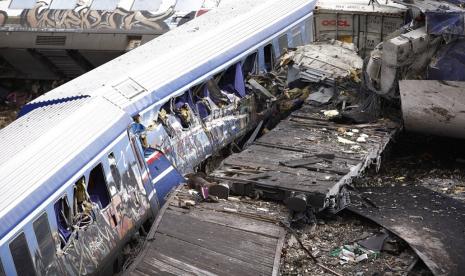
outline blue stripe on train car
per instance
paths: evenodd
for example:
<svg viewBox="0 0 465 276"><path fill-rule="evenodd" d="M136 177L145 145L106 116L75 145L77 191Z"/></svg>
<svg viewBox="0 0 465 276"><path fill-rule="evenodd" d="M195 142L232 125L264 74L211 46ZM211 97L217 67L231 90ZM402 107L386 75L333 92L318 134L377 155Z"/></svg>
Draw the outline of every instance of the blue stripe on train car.
<svg viewBox="0 0 465 276"><path fill-rule="evenodd" d="M169 193L172 189L180 184L185 182L184 177L174 168L170 162L162 152L154 150L149 150L152 151L150 155L146 157L146 161L152 178L152 184L155 188L160 205L162 205L166 202L166 198Z"/></svg>

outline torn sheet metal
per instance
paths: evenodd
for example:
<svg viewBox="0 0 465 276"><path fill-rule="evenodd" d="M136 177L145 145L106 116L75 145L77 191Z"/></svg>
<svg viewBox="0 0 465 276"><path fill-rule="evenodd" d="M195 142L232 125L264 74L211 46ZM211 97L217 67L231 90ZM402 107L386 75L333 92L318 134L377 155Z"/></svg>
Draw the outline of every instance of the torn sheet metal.
<svg viewBox="0 0 465 276"><path fill-rule="evenodd" d="M435 275L463 275L465 264L462 259L465 254L465 237L464 233L465 225L465 204L453 199L420 186L391 186L372 188L364 188L360 189L361 194L370 200L371 204L363 204L360 200L349 209L374 221L400 237L408 243Z"/></svg>
<svg viewBox="0 0 465 276"><path fill-rule="evenodd" d="M433 80L463 81L465 81L465 39L461 39L450 43L440 48L431 61L428 67L427 71L428 79Z"/></svg>
<svg viewBox="0 0 465 276"><path fill-rule="evenodd" d="M428 34L443 35L443 34L454 35L465 35L465 9L463 9L465 4L463 0L438 1L432 0L412 0L407 3L407 1L399 0L394 1L408 6L425 14L426 28Z"/></svg>
<svg viewBox="0 0 465 276"><path fill-rule="evenodd" d="M428 80L404 80L399 82L403 117L406 130L442 136L461 138L465 138L465 82L442 81Z"/></svg>
<svg viewBox="0 0 465 276"><path fill-rule="evenodd" d="M427 31L429 34L442 35L440 34L459 35L465 35L465 26L464 22L465 14L465 10L454 11L446 10L438 11L429 11L425 13L427 25Z"/></svg>
<svg viewBox="0 0 465 276"><path fill-rule="evenodd" d="M289 52L289 59L293 61L292 70L289 72L295 72L301 80L308 82L313 82L317 83L321 82L330 85L334 85L338 81L344 79L349 79L353 76L356 76L363 66L363 60L357 55L355 45L332 40L331 42L318 42L299 47L294 51ZM284 62L287 57L283 57Z"/></svg>

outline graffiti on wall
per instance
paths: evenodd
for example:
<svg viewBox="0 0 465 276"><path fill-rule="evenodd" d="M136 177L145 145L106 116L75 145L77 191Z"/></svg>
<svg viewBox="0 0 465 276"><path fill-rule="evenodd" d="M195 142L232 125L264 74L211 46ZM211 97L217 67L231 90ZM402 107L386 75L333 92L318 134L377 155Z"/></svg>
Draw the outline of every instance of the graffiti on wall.
<svg viewBox="0 0 465 276"><path fill-rule="evenodd" d="M0 11L0 27L5 25L12 26L19 24L22 28L35 28L42 29L46 28L61 29L97 30L106 31L104 30L142 31L149 31L152 33L162 33L167 31L168 27L164 21L174 13L174 6L170 7L164 11L160 12L140 11L128 11L122 8L108 11L100 10L91 10L88 5L77 5L73 10L54 10L48 8L50 1L38 1L33 8L23 10L17 18L9 17L7 11Z"/></svg>

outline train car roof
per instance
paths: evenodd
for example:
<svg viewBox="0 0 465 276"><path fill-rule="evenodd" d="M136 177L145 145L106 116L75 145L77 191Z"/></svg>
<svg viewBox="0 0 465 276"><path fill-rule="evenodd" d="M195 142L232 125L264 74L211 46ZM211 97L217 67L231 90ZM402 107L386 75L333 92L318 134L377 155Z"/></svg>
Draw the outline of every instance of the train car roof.
<svg viewBox="0 0 465 276"><path fill-rule="evenodd" d="M0 239L55 192L72 176L107 146L126 129L132 120L124 111L102 98L92 98L88 97L42 107L34 110L19 119L0 131L0 230Z"/></svg>
<svg viewBox="0 0 465 276"><path fill-rule="evenodd" d="M61 86L38 98L32 103L32 107L48 100L71 97L79 95L102 95L131 114L135 115L154 103L167 97L171 97L173 92L184 88L194 80L199 79L245 52L264 40L272 36L292 23L312 13L316 0L241 0L239 1L226 1L227 3L139 47L134 50L87 73Z"/></svg>

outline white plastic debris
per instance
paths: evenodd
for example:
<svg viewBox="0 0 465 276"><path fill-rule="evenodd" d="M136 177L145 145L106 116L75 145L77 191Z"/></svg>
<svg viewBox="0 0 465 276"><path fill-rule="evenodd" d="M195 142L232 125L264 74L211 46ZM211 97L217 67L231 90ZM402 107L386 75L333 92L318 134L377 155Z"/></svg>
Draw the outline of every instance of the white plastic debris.
<svg viewBox="0 0 465 276"><path fill-rule="evenodd" d="M343 144L355 144L355 142L341 137L339 136L337 136L338 142L342 143Z"/></svg>
<svg viewBox="0 0 465 276"><path fill-rule="evenodd" d="M364 143L365 141L366 143L366 138L362 136L359 137L355 140L358 142Z"/></svg>
<svg viewBox="0 0 465 276"><path fill-rule="evenodd" d="M335 117L339 115L339 111L337 110L325 110L323 111L322 111L325 117L330 118L331 118Z"/></svg>
<svg viewBox="0 0 465 276"><path fill-rule="evenodd" d="M359 130L357 129L351 129L351 132L355 133L359 133Z"/></svg>
<svg viewBox="0 0 465 276"><path fill-rule="evenodd" d="M368 259L368 255L365 253L361 255L360 255L355 258L355 262L357 262L357 263L362 261Z"/></svg>

